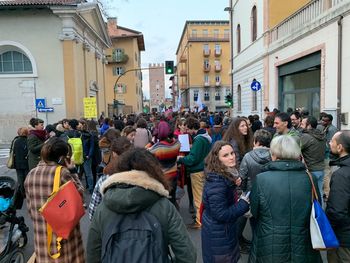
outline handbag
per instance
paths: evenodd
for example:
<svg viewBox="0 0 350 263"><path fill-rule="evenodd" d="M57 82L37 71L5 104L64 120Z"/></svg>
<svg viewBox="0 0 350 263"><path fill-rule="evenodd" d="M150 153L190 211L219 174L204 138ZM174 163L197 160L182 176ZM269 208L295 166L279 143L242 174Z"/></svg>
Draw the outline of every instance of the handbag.
<svg viewBox="0 0 350 263"><path fill-rule="evenodd" d="M321 250L334 249L339 247L339 243L335 234L322 207L319 202L317 194L311 173L306 169L308 175L311 182L312 188L312 206L310 218L310 232L312 244L313 249L317 250Z"/></svg>
<svg viewBox="0 0 350 263"><path fill-rule="evenodd" d="M60 177L62 166L58 166L55 171L53 190L47 201L39 210L42 215L45 219L47 223L47 247L49 255L54 259L57 259L60 255L61 244L60 243L62 239L68 239L69 235L79 222L81 218L85 213L85 211L82 198L73 181L71 180L60 186ZM51 256L52 231L56 234L57 249L57 253Z"/></svg>
<svg viewBox="0 0 350 263"><path fill-rule="evenodd" d="M11 143L11 145L9 155L7 162L7 167L8 169L12 169L16 168L14 166L14 155L13 148L14 144L18 137L19 136L16 136Z"/></svg>

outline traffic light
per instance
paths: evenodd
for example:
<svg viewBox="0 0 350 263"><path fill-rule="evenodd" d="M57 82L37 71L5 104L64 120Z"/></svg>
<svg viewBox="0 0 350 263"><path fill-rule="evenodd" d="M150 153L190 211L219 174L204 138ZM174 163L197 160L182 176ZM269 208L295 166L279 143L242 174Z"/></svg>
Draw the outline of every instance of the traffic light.
<svg viewBox="0 0 350 263"><path fill-rule="evenodd" d="M165 61L165 74L174 74L174 61Z"/></svg>
<svg viewBox="0 0 350 263"><path fill-rule="evenodd" d="M230 107L232 107L233 103L233 99L231 94L227 94L229 95L226 95L225 99L225 103Z"/></svg>

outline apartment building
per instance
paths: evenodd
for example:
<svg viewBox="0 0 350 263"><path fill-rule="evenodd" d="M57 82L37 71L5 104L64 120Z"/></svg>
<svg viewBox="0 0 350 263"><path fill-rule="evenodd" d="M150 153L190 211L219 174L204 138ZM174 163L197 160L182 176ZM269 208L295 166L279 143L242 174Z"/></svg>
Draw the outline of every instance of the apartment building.
<svg viewBox="0 0 350 263"><path fill-rule="evenodd" d="M205 20L200 20L196 21L186 21L176 52L177 62L177 86L181 94L182 106L186 108L206 107L211 111L227 110L229 107L225 102L225 96L231 94L230 75L229 76L230 66L230 45L229 40L230 32L229 21Z"/></svg>
<svg viewBox="0 0 350 263"><path fill-rule="evenodd" d="M144 38L142 33L125 27L119 26L116 18L108 18L108 33L111 39L112 45L106 52L106 57L108 62L106 72L106 98L108 105L108 115L111 116L114 114L121 114L139 113L143 111L142 101L143 101L141 64L141 52L145 50Z"/></svg>

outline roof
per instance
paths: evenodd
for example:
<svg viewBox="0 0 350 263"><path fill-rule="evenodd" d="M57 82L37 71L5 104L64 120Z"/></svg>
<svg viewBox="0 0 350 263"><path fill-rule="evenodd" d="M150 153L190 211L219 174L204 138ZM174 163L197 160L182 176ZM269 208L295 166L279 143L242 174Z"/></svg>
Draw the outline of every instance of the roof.
<svg viewBox="0 0 350 263"><path fill-rule="evenodd" d="M83 2L86 2L83 0L0 0L0 6L27 6L33 5L37 6L38 5L62 5L75 4Z"/></svg>
<svg viewBox="0 0 350 263"><path fill-rule="evenodd" d="M141 32L124 27L117 25L117 23L116 19L112 18L111 17L108 21L108 33L111 39L131 38L132 38L136 37L137 39L138 46L140 51L145 51L145 47L143 35Z"/></svg>
<svg viewBox="0 0 350 263"><path fill-rule="evenodd" d="M228 24L229 26L229 20L187 20L185 23L180 40L178 46L176 53L177 55L180 48L181 42L183 38L186 31L187 26L190 24L204 25L219 24L224 24L222 25Z"/></svg>

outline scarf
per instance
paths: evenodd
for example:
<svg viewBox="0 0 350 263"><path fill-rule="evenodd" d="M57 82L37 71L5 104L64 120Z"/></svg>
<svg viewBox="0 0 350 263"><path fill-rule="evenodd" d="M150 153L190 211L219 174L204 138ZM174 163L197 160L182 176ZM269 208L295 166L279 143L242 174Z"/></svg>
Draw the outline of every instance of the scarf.
<svg viewBox="0 0 350 263"><path fill-rule="evenodd" d="M47 137L47 133L46 130L37 130L33 129L35 130L30 130L29 134L31 134L39 138L40 140L45 141Z"/></svg>

